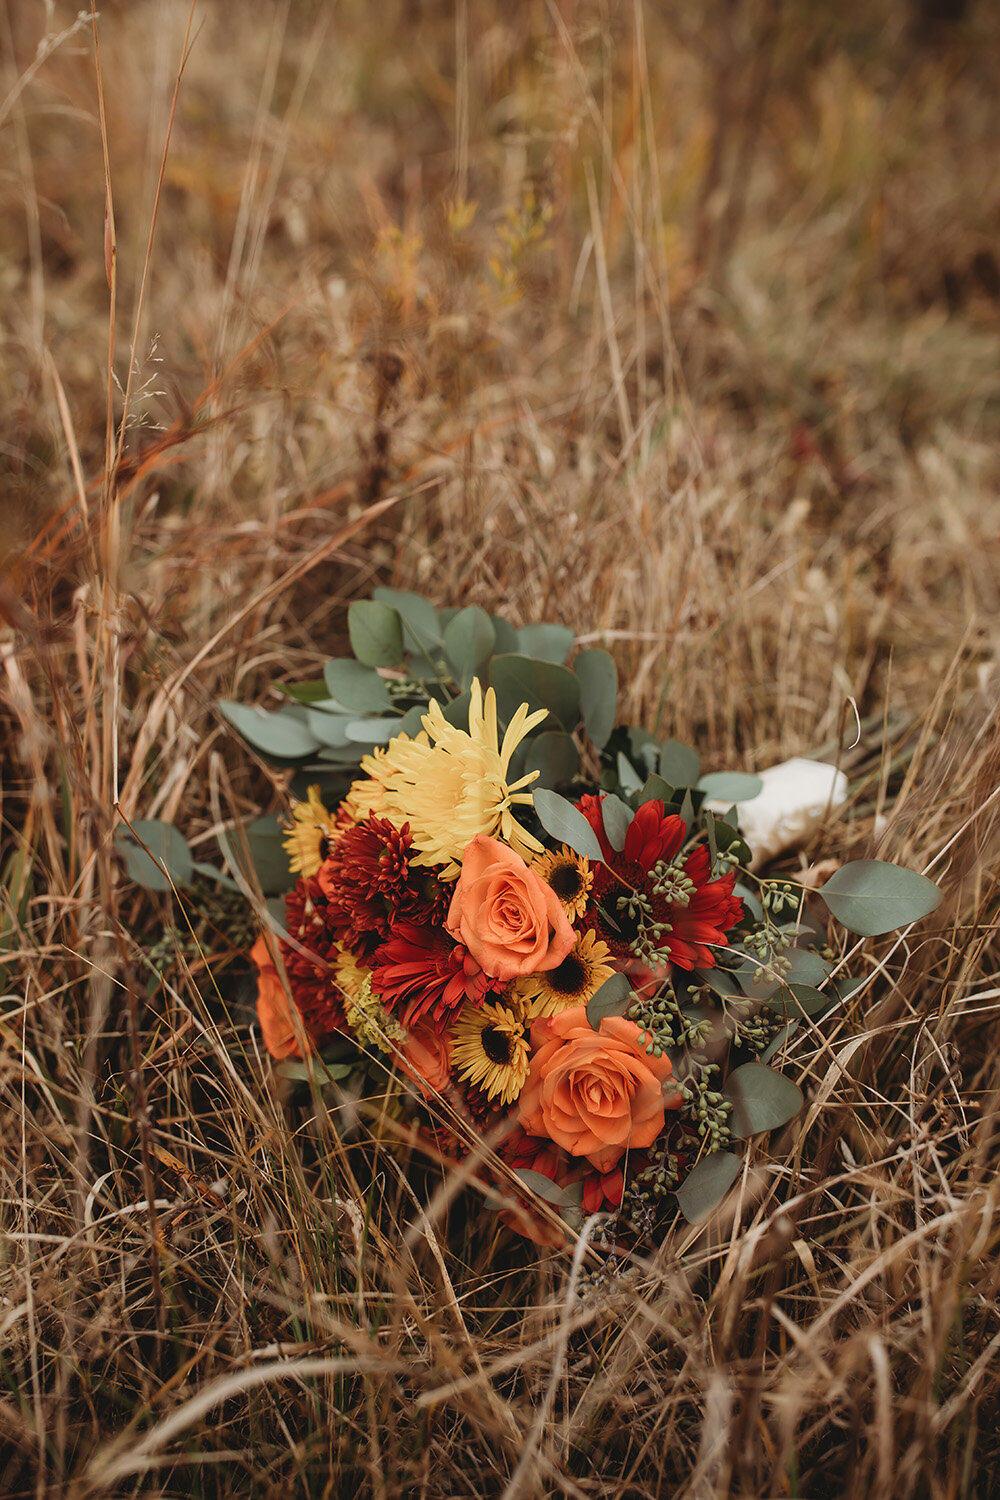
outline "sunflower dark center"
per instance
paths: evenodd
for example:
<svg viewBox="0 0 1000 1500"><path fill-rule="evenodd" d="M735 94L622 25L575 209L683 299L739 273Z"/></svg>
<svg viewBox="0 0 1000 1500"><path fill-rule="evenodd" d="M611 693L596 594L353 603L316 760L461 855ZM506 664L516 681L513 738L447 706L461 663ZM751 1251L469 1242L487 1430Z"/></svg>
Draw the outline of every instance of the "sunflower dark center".
<svg viewBox="0 0 1000 1500"><path fill-rule="evenodd" d="M481 1040L484 1052L492 1063L505 1066L511 1062L511 1039L508 1034L493 1026L489 1026L484 1028L481 1034Z"/></svg>
<svg viewBox="0 0 1000 1500"><path fill-rule="evenodd" d="M588 976L588 967L577 954L572 953L546 976L547 985L551 990L563 995L576 995L585 987Z"/></svg>
<svg viewBox="0 0 1000 1500"><path fill-rule="evenodd" d="M574 865L567 863L555 867L551 872L548 883L557 896L562 900L572 900L579 896L583 889L583 878L579 869Z"/></svg>
<svg viewBox="0 0 1000 1500"><path fill-rule="evenodd" d="M321 862L325 861L330 851L330 845L329 841L325 835L321 835L318 847L318 851Z"/></svg>

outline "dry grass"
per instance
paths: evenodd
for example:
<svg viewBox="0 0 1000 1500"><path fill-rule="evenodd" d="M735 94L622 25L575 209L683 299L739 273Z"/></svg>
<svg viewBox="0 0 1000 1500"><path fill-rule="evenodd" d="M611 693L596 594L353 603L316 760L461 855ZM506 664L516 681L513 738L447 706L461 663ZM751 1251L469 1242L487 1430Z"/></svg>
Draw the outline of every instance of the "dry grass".
<svg viewBox="0 0 1000 1500"><path fill-rule="evenodd" d="M1000 1488L997 1129L998 903L998 319L995 20L985 3L928 46L901 5L765 4L423 3L199 7L174 117L170 105L189 16L184 0L104 5L100 43L117 256L110 427L104 171L92 31L69 6L4 6L0 192L0 597L2 1234L0 1242L0 1492L7 1496L300 1496L929 1497L988 1497ZM528 618L558 618L616 650L630 717L697 744L714 764L758 766L839 738L849 697L870 722L847 814L803 855L884 853L940 878L947 902L913 933L873 945L878 971L865 993L794 1044L786 1065L806 1084L807 1112L782 1138L756 1150L734 1214L705 1232L682 1232L632 1278L578 1298L593 1255L544 1259L500 1233L488 1204L278 1087L251 1029L243 912L143 896L125 882L110 852L116 814L172 818L210 859L220 821L281 805L286 787L235 743L211 705L218 695L267 700L273 678L306 676L341 643L345 601L381 580Z"/></svg>

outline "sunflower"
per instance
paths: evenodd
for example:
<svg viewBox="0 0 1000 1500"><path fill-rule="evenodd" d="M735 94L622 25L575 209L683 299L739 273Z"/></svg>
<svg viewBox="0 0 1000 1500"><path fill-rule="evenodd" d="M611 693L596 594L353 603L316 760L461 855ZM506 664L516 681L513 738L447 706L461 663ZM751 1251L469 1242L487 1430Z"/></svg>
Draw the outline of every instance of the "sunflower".
<svg viewBox="0 0 1000 1500"><path fill-rule="evenodd" d="M521 978L515 982L515 995L527 1004L530 1020L553 1016L570 1007L586 1005L597 990L615 971L609 962L610 950L591 929L578 936L567 957L554 969Z"/></svg>
<svg viewBox="0 0 1000 1500"><path fill-rule="evenodd" d="M289 856L291 873L309 877L315 876L321 866L334 832L335 819L327 810L321 800L319 786L309 786L306 801L294 801L291 808L293 822L282 845Z"/></svg>
<svg viewBox="0 0 1000 1500"><path fill-rule="evenodd" d="M481 1007L466 1006L452 1028L452 1062L460 1080L475 1084L491 1101L498 1099L501 1104L510 1105L518 1097L529 1073L529 1042L526 1034L527 1022L520 1007L511 1008L503 1004L484 1003Z"/></svg>
<svg viewBox="0 0 1000 1500"><path fill-rule="evenodd" d="M532 868L553 890L571 921L577 920L583 916L594 879L589 860L565 845L558 851L547 851L533 862Z"/></svg>
<svg viewBox="0 0 1000 1500"><path fill-rule="evenodd" d="M368 779L354 782L347 799L356 817L372 810L399 829L408 826L415 854L410 863L417 866L441 866L440 879L456 879L463 852L478 834L500 838L526 860L542 852L542 845L515 820L512 809L517 805L532 805L532 794L524 789L539 775L534 771L508 784L510 759L519 742L546 717L544 709L530 713L526 704L519 705L499 743L495 692L491 687L484 696L478 679L472 681L467 732L448 724L436 699L422 719L423 729L413 740L401 734L390 741L384 752L363 758L361 765Z"/></svg>

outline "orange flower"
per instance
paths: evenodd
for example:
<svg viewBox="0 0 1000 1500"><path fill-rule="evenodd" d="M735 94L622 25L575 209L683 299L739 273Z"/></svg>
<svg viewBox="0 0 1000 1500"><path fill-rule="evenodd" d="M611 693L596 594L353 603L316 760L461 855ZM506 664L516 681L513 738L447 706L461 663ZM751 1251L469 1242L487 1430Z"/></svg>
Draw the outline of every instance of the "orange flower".
<svg viewBox="0 0 1000 1500"><path fill-rule="evenodd" d="M463 943L488 976L506 982L522 975L553 969L568 955L576 936L553 889L527 866L522 858L506 845L485 835L477 835L464 850L461 869L445 925L454 938Z"/></svg>
<svg viewBox="0 0 1000 1500"><path fill-rule="evenodd" d="M640 1027L624 1017L603 1017L597 1031L592 1029L582 1005L533 1024L529 1077L517 1101L521 1123L529 1134L547 1136L572 1155L586 1157L601 1174L610 1174L626 1150L650 1146L665 1126L665 1109L680 1107L681 1095L664 1096L664 1085L673 1073L669 1059L645 1053Z"/></svg>
<svg viewBox="0 0 1000 1500"><path fill-rule="evenodd" d="M257 1014L264 1045L275 1060L302 1055L296 1034L292 1007L272 960L272 955L263 933L252 947L250 957L259 970L258 981Z"/></svg>
<svg viewBox="0 0 1000 1500"><path fill-rule="evenodd" d="M397 1059L401 1070L414 1082L426 1099L443 1092L449 1082L451 1061L450 1052L450 1039L447 1033L440 1034L429 1021L423 1020L408 1029L408 1036L401 1049L401 1056Z"/></svg>

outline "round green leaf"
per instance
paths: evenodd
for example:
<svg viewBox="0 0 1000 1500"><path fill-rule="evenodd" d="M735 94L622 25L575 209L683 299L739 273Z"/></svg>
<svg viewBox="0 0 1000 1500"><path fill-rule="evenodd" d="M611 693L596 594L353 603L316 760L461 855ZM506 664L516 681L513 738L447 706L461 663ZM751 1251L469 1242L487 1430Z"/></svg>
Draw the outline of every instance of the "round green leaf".
<svg viewBox="0 0 1000 1500"><path fill-rule="evenodd" d="M717 772L701 777L697 784L697 788L705 793L706 797L725 803L737 803L749 801L757 797L763 789L763 783L759 777L743 773L733 772Z"/></svg>
<svg viewBox="0 0 1000 1500"><path fill-rule="evenodd" d="M348 624L351 646L358 663L371 668L397 666L402 662L404 653L402 622L398 611L383 602L376 600L353 601L348 608Z"/></svg>
<svg viewBox="0 0 1000 1500"><path fill-rule="evenodd" d="M907 868L876 860L850 862L835 873L818 892L836 919L851 932L864 937L878 936L921 919L935 910L942 900L942 893L934 883L924 876Z"/></svg>
<svg viewBox="0 0 1000 1500"><path fill-rule="evenodd" d="M493 657L490 667L490 680L496 692L499 714L508 724L521 704L527 704L530 710L546 709L568 732L576 728L580 715L580 685L574 673L559 665L521 655L499 655Z"/></svg>
<svg viewBox="0 0 1000 1500"><path fill-rule="evenodd" d="M799 1021L792 1019L777 1032L764 1052L760 1055L759 1060L762 1064L766 1064L782 1050L798 1029Z"/></svg>
<svg viewBox="0 0 1000 1500"><path fill-rule="evenodd" d="M559 624L539 623L522 627L517 634L518 643L517 650L523 655L559 665L564 663L575 639L573 631L567 627Z"/></svg>
<svg viewBox="0 0 1000 1500"><path fill-rule="evenodd" d="M582 1199L582 1183L576 1183L564 1188L559 1185L543 1174L528 1168L520 1168L513 1171L513 1175L532 1193L553 1205L560 1208L578 1207Z"/></svg>
<svg viewBox="0 0 1000 1500"><path fill-rule="evenodd" d="M696 1163L676 1192L677 1201L683 1215L690 1223L698 1223L712 1214L720 1205L742 1169L742 1160L732 1152L718 1151L705 1156Z"/></svg>
<svg viewBox="0 0 1000 1500"><path fill-rule="evenodd" d="M618 752L617 759L617 768L619 784L623 792L628 795L642 791L643 782L630 761L622 752Z"/></svg>
<svg viewBox="0 0 1000 1500"><path fill-rule="evenodd" d="M794 1117L802 1107L803 1099L801 1091L793 1081L781 1074L758 1063L747 1063L735 1069L726 1080L722 1091L735 1104L730 1128L735 1136L743 1138L778 1128Z"/></svg>
<svg viewBox="0 0 1000 1500"><path fill-rule="evenodd" d="M596 1032L603 1017L624 1015L632 1002L633 993L628 979L624 974L614 973L597 989L586 1005L586 1012L588 1023Z"/></svg>
<svg viewBox="0 0 1000 1500"><path fill-rule="evenodd" d="M700 757L694 749L676 740L667 740L661 748L659 762L659 773L670 786L678 789L697 785L700 772Z"/></svg>
<svg viewBox="0 0 1000 1500"><path fill-rule="evenodd" d="M130 830L128 825L120 825L114 833L116 849L122 858L129 878L146 889L161 892L169 891L172 885L189 886L194 873L193 857L185 839L173 825L159 820L135 820Z"/></svg>
<svg viewBox="0 0 1000 1500"><path fill-rule="evenodd" d="M489 615L477 606L471 606L457 613L444 630L444 645L448 658L456 673L456 679L463 689L469 687L474 677L479 675L495 648L496 632Z"/></svg>
<svg viewBox="0 0 1000 1500"><path fill-rule="evenodd" d="M523 764L523 773L539 770L539 777L532 787L533 792L543 788L553 789L570 782L579 770L579 753L572 737L560 731L543 732L530 740Z"/></svg>
<svg viewBox="0 0 1000 1500"><path fill-rule="evenodd" d="M638 795L639 806L654 800L660 800L667 804L671 802L674 789L660 776L652 773L647 779Z"/></svg>
<svg viewBox="0 0 1000 1500"><path fill-rule="evenodd" d="M494 614L490 616L495 632L495 640L494 651L499 654L517 654L519 649L518 640L518 633L511 624L500 616Z"/></svg>
<svg viewBox="0 0 1000 1500"><path fill-rule="evenodd" d="M621 799L612 793L602 799L601 808L604 830L612 849L619 852L624 848L626 835L634 815L631 808Z"/></svg>
<svg viewBox="0 0 1000 1500"><path fill-rule="evenodd" d="M351 720L351 716L337 715L310 709L307 713L307 725L321 745L332 748L345 749L349 743L346 732L347 725Z"/></svg>
<svg viewBox="0 0 1000 1500"><path fill-rule="evenodd" d="M372 667L350 658L328 660L324 668L324 678L330 695L340 708L349 712L352 716L376 714L392 708L392 700L385 682Z"/></svg>
<svg viewBox="0 0 1000 1500"><path fill-rule="evenodd" d="M597 749L603 749L614 728L616 718L618 683L616 664L608 652L597 648L580 651L572 667L580 684L581 711L587 736Z"/></svg>
<svg viewBox="0 0 1000 1500"><path fill-rule="evenodd" d="M577 853L598 863L603 863L603 856L596 834L584 815L565 798L549 790L542 789L535 792L533 799L536 813L543 828L557 841L567 845Z"/></svg>
<svg viewBox="0 0 1000 1500"><path fill-rule="evenodd" d="M314 753L319 747L319 742L310 730L304 718L299 719L291 709L284 709L273 713L228 700L220 700L219 707L224 716L246 741L266 755L286 759L294 759Z"/></svg>
<svg viewBox="0 0 1000 1500"><path fill-rule="evenodd" d="M382 587L373 590L373 600L395 609L403 620L403 643L407 651L420 654L429 659L431 654L442 647L442 633L436 610L429 600L415 593Z"/></svg>

